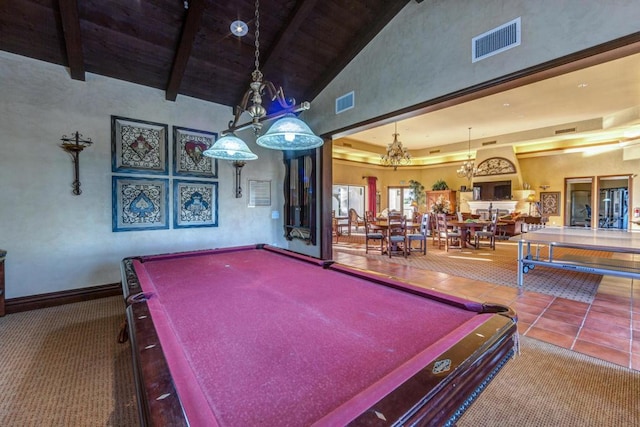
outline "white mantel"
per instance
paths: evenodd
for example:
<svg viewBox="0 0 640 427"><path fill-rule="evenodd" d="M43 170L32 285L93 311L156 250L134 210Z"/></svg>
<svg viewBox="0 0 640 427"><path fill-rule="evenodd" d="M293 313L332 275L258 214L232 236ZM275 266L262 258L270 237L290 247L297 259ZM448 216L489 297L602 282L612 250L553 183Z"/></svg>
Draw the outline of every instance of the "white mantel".
<svg viewBox="0 0 640 427"><path fill-rule="evenodd" d="M475 200L471 200L467 202L471 210L471 214L476 214L477 209L488 210L490 206L494 210L498 209L501 210L506 210L510 213L515 211L516 206L518 202L515 200L497 200L491 201Z"/></svg>

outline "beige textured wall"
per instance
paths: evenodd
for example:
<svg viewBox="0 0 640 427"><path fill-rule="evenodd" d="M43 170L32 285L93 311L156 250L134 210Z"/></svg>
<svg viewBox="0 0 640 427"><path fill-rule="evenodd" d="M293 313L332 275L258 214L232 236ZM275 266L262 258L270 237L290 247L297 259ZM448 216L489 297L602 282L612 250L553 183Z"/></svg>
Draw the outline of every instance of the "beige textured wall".
<svg viewBox="0 0 640 427"><path fill-rule="evenodd" d="M6 297L11 298L120 282L120 259L129 256L256 243L272 243L288 246L282 235L282 182L284 171L281 153L251 145L260 158L248 163L242 170L244 198L234 198L234 170L229 162L219 161L219 227L121 232L112 232L111 151L110 115L115 115L168 124L170 133L173 125L217 132L225 129L232 115L230 108L181 96L174 103L164 100L164 92L88 73L84 82L72 80L65 68L0 51L0 74L2 81L2 95L0 99L0 225L0 248L8 250L6 262ZM69 135L76 130L94 141L93 145L82 152L80 158L81 196L72 196L73 166L69 156L59 146L62 134ZM247 179L272 179L272 207L247 208ZM280 220L271 219L271 210L280 210Z"/></svg>
<svg viewBox="0 0 640 427"><path fill-rule="evenodd" d="M600 44L639 31L640 2L636 0L535 0L446 0L426 0L420 3L411 1L390 23L312 102L312 107L305 116L314 131L323 134L436 98L440 96ZM472 38L518 17L522 18L522 45L475 63L471 63L471 42ZM335 114L335 98L355 90L355 108L338 115Z"/></svg>

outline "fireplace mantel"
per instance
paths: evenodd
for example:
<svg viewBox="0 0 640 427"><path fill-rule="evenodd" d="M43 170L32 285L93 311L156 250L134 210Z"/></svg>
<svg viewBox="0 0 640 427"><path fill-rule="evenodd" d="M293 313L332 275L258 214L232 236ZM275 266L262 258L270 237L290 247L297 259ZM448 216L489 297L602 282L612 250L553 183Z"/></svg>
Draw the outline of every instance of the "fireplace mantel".
<svg viewBox="0 0 640 427"><path fill-rule="evenodd" d="M476 200L471 200L467 202L472 214L476 214L478 209L484 210L488 210L490 207L494 210L498 209L501 210L506 210L510 213L514 212L518 201L512 200L494 200L490 201Z"/></svg>

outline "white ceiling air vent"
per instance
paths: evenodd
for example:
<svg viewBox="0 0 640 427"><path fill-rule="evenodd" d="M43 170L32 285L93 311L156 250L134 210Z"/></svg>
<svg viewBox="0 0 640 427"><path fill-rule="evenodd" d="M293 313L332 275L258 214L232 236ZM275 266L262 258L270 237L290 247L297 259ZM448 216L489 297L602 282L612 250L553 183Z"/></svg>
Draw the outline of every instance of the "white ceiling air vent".
<svg viewBox="0 0 640 427"><path fill-rule="evenodd" d="M354 108L354 91L350 92L337 98L336 97L335 108L336 114L339 114L347 110Z"/></svg>
<svg viewBox="0 0 640 427"><path fill-rule="evenodd" d="M520 45L521 41L521 18L519 17L508 23L477 36L472 39L472 62L476 62L499 53Z"/></svg>

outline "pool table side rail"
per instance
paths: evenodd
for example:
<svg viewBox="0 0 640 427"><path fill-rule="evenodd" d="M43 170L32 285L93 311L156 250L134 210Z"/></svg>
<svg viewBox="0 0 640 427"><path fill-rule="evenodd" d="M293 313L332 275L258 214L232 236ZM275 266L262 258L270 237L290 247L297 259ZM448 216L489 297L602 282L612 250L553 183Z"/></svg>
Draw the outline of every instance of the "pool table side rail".
<svg viewBox="0 0 640 427"><path fill-rule="evenodd" d="M156 330L152 320L149 308L145 299L137 297L141 290L139 282L132 263L137 258L126 258L121 264L123 293L127 306L126 310L128 333L131 347L137 400L141 426L170 426L180 427L189 425L183 405L178 394Z"/></svg>

